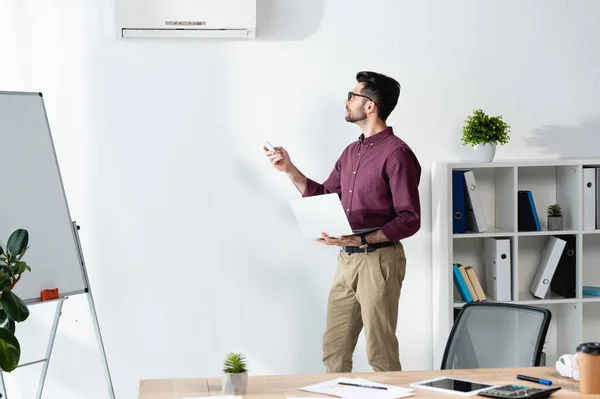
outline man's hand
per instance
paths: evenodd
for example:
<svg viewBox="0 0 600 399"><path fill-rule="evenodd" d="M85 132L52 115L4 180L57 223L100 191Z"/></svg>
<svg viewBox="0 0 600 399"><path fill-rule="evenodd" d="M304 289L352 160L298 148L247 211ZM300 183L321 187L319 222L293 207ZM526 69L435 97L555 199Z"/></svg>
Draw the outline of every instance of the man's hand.
<svg viewBox="0 0 600 399"><path fill-rule="evenodd" d="M361 245L361 241L360 236L354 235L346 236L342 236L338 238L329 237L324 233L322 233L322 237L315 240L327 245L344 246L355 246L357 247Z"/></svg>
<svg viewBox="0 0 600 399"><path fill-rule="evenodd" d="M289 173L294 171L295 168L287 151L283 147L277 146L279 147L273 147L278 151L271 151L265 147L263 147L265 154L269 159L272 166L279 171L289 174Z"/></svg>
<svg viewBox="0 0 600 399"><path fill-rule="evenodd" d="M277 170L286 173L301 194L305 193L307 182L307 178L294 166L288 153L282 146L273 147L278 151L272 151L263 146L264 151L272 166Z"/></svg>

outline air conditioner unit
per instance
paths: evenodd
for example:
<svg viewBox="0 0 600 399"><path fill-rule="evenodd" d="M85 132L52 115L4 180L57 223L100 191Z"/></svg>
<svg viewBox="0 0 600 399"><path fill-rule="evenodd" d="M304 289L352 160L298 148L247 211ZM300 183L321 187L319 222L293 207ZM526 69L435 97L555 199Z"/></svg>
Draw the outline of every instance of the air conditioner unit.
<svg viewBox="0 0 600 399"><path fill-rule="evenodd" d="M114 0L114 19L117 38L254 38L256 29L256 0Z"/></svg>

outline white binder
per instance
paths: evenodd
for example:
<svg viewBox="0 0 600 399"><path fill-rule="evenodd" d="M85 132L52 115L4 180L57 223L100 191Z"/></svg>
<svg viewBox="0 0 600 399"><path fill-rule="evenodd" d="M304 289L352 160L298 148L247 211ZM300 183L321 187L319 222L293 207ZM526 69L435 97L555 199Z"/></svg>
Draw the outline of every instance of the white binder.
<svg viewBox="0 0 600 399"><path fill-rule="evenodd" d="M566 241L558 238L554 236L550 236L538 267L536 275L531 286L530 291L535 297L542 299L544 298L546 294L555 271L564 249L566 245Z"/></svg>
<svg viewBox="0 0 600 399"><path fill-rule="evenodd" d="M472 231L477 232L483 232L487 231L488 227L484 211L474 176L473 171L465 171L464 174L465 182L467 189L468 196L469 218L467 218L468 224L467 228Z"/></svg>
<svg viewBox="0 0 600 399"><path fill-rule="evenodd" d="M497 301L511 301L511 250L510 239L506 238L498 238L486 237L484 240L484 259L486 270L486 279L487 295L493 298Z"/></svg>
<svg viewBox="0 0 600 399"><path fill-rule="evenodd" d="M600 167L596 167L596 220L596 229L600 229Z"/></svg>
<svg viewBox="0 0 600 399"><path fill-rule="evenodd" d="M582 218L583 230L592 230L596 229L596 168L583 168L583 201Z"/></svg>

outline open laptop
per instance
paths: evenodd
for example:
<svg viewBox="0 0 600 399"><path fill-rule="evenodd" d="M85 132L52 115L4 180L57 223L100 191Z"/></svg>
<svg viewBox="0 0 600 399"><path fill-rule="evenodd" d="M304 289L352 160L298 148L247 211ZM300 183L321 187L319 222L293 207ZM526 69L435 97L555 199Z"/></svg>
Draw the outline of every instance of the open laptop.
<svg viewBox="0 0 600 399"><path fill-rule="evenodd" d="M330 237L337 237L350 235L373 231L379 228L373 228L356 230L352 230L338 195L334 193L294 199L290 201L292 209L303 236L310 239L322 238L321 233L325 233Z"/></svg>

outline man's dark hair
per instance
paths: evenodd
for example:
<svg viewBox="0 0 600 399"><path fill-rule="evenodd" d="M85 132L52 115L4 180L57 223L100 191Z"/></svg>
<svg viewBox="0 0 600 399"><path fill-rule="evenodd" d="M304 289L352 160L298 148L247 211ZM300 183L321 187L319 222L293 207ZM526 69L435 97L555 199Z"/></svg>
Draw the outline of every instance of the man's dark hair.
<svg viewBox="0 0 600 399"><path fill-rule="evenodd" d="M381 120L386 121L389 116L396 106L397 104L400 92L400 84L392 78L379 73L368 71L362 71L357 73L356 77L357 81L363 83L362 94L369 96L377 105L378 109L378 115Z"/></svg>

